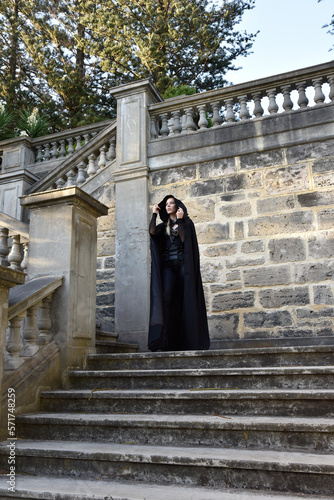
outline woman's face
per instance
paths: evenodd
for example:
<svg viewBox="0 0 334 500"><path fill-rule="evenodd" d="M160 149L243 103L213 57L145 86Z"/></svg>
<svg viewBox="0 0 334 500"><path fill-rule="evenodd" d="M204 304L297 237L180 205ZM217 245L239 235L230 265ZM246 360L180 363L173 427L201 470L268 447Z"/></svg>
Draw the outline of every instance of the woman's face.
<svg viewBox="0 0 334 500"><path fill-rule="evenodd" d="M171 215L175 215L177 211L177 206L174 198L168 198L166 202L166 211L169 216Z"/></svg>

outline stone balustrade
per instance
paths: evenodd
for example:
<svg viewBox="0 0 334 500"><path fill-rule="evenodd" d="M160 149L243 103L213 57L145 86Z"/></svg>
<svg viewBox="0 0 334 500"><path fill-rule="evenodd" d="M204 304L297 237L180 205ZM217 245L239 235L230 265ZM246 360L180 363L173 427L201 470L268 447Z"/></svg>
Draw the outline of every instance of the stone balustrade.
<svg viewBox="0 0 334 500"><path fill-rule="evenodd" d="M74 186L81 186L90 178L94 176L102 170L116 158L116 126L115 122L108 122L107 128L104 121L104 128L98 132L94 133L94 139L88 140L89 133L81 134L86 137L83 143L77 142L75 150L67 157L63 156L63 160L56 168L52 168L44 177L37 182L29 192L34 192L43 191L49 189L56 189ZM55 136L47 136L51 145L51 139ZM88 128L82 129L87 131Z"/></svg>
<svg viewBox="0 0 334 500"><path fill-rule="evenodd" d="M4 369L7 371L16 370L23 363L25 358L34 356L38 352L39 347L50 343L51 339L50 329L52 325L50 313L51 302L54 291L62 285L62 277L49 276L34 279L25 284L10 290L9 297L8 319L9 323L8 332L6 340L6 349Z"/></svg>
<svg viewBox="0 0 334 500"><path fill-rule="evenodd" d="M29 239L29 230L28 225L0 212L0 265L2 266L9 267L14 270L26 272L28 263Z"/></svg>
<svg viewBox="0 0 334 500"><path fill-rule="evenodd" d="M35 155L35 163L39 163L56 160L61 160L77 151L86 145L100 132L113 121L110 120L88 125L37 138L33 139L32 143Z"/></svg>
<svg viewBox="0 0 334 500"><path fill-rule="evenodd" d="M258 118L279 113L288 113L294 110L302 110L313 104L318 106L330 101L334 101L334 63L330 62L296 71L254 81L227 87L190 96L181 96L169 99L163 102L150 105L149 109L151 120L151 136L152 140L173 136L183 133L201 132L210 128Z"/></svg>

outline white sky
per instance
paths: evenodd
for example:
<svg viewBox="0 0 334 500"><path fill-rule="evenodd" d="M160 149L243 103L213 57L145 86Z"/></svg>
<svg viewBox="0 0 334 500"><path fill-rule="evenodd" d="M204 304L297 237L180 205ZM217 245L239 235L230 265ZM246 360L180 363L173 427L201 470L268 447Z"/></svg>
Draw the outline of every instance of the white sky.
<svg viewBox="0 0 334 500"><path fill-rule="evenodd" d="M239 29L254 32L260 30L253 45L253 54L238 58L235 63L236 67L243 66L239 71L228 72L227 79L234 84L241 83L290 71L334 60L334 50L328 51L334 44L334 36L327 33L327 29L321 27L325 24L329 24L334 13L334 0L324 0L320 3L316 0L256 0L254 9L245 12L242 23L238 25Z"/></svg>

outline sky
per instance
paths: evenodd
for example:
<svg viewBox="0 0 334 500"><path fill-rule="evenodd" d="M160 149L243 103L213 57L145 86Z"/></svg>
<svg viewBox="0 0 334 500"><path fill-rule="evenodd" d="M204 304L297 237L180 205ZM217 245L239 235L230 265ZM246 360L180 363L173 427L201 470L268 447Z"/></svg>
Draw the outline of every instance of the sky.
<svg viewBox="0 0 334 500"><path fill-rule="evenodd" d="M240 30L245 30L252 33L261 30L256 38L250 55L236 59L235 67L243 66L240 70L226 73L227 79L234 84L245 82L327 62L334 60L334 50L328 51L334 44L334 36L327 33L328 29L321 27L325 24L329 24L334 13L334 0L324 0L320 3L316 0L255 0L255 8L243 14L243 20L238 26Z"/></svg>

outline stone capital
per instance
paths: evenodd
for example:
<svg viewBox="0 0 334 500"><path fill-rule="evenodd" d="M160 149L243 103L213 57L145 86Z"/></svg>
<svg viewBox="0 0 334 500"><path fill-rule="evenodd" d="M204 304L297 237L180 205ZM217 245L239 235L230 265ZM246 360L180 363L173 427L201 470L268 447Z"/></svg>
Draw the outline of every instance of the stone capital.
<svg viewBox="0 0 334 500"><path fill-rule="evenodd" d="M35 209L43 207L49 207L57 205L65 205L76 206L84 209L96 217L99 217L108 214L108 207L101 203L91 196L76 186L72 186L70 187L63 188L42 192L36 193L26 196L20 197L21 201L21 205L29 209Z"/></svg>

